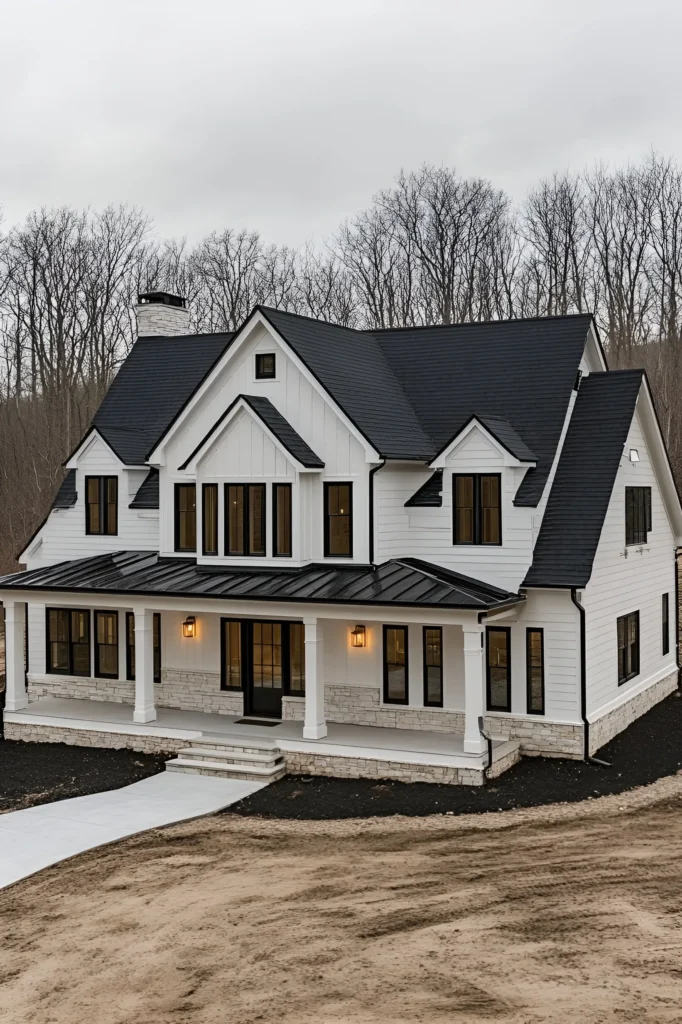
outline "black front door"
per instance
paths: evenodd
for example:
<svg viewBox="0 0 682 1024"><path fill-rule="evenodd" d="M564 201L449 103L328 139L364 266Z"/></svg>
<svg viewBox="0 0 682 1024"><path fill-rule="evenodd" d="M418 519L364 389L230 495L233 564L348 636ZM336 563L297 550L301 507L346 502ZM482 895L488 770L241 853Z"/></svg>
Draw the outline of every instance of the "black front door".
<svg viewBox="0 0 682 1024"><path fill-rule="evenodd" d="M255 622L249 623L250 649L249 669L246 682L246 713L250 715L281 718L284 681L284 668L283 645L285 625L280 622Z"/></svg>

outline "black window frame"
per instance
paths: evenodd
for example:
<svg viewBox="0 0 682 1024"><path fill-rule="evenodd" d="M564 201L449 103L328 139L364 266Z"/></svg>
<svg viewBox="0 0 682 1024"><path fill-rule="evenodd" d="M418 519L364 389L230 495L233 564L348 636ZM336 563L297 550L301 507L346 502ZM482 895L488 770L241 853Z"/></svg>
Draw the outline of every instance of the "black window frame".
<svg viewBox="0 0 682 1024"><path fill-rule="evenodd" d="M323 489L324 543L324 558L353 558L354 542L354 526L353 511L354 505L352 481L325 481ZM345 554L330 553L330 529L332 516L329 511L329 497L330 487L347 486L349 490L349 510L348 514L349 526L349 552Z"/></svg>
<svg viewBox="0 0 682 1024"><path fill-rule="evenodd" d="M117 475L96 475L85 476L85 533L89 536L118 536L118 529L119 484ZM92 530L91 525L91 504L88 499L89 493L89 485L91 481L97 481L98 493L98 505L100 525L100 530ZM115 527L113 531L108 530L108 488L111 481L115 482Z"/></svg>
<svg viewBox="0 0 682 1024"><path fill-rule="evenodd" d="M174 548L175 552L184 553L196 553L197 547L196 483L188 483L176 482L174 486ZM187 509L182 513L179 507L179 497L181 489L194 489L194 542L193 546L180 547L180 516L187 513Z"/></svg>
<svg viewBox="0 0 682 1024"><path fill-rule="evenodd" d="M502 473L452 473L452 532L453 544L459 546L479 546L492 547L503 546L502 496ZM483 529L483 507L481 499L481 485L482 479L495 478L498 482L498 525L499 541L482 541ZM459 540L458 535L457 506L456 499L457 483L458 479L473 479L473 518L474 540Z"/></svg>
<svg viewBox="0 0 682 1024"><path fill-rule="evenodd" d="M90 609L53 606L47 606L46 611L46 627L45 631L46 647L46 673L49 674L74 676L82 678L90 678L92 674L92 626ZM68 671L58 668L51 668L50 612L64 612L68 613L69 637L67 641L68 647ZM73 613L82 614L86 616L88 624L88 672L74 672L72 617Z"/></svg>
<svg viewBox="0 0 682 1024"><path fill-rule="evenodd" d="M219 485L215 482L202 484L201 526L202 538L202 555L207 556L218 556L219 552L220 519L219 500ZM207 546L207 535L205 509L206 508L205 499L207 491L213 491L215 494L215 549L209 549Z"/></svg>
<svg viewBox="0 0 682 1024"><path fill-rule="evenodd" d="M105 679L118 679L120 666L120 618L118 610L114 609L94 609L92 627L94 655L94 677ZM114 616L116 623L116 645L101 645L98 641L98 621L101 616ZM109 673L102 671L100 663L100 646L115 646L116 654L116 668L115 673Z"/></svg>
<svg viewBox="0 0 682 1024"><path fill-rule="evenodd" d="M276 352L259 352L255 354L255 380L271 380L276 379L277 365ZM272 372L264 371L263 366L265 359L272 359Z"/></svg>
<svg viewBox="0 0 682 1024"><path fill-rule="evenodd" d="M667 592L662 595L661 609L662 619L662 657L670 653L670 596Z"/></svg>
<svg viewBox="0 0 682 1024"><path fill-rule="evenodd" d="M641 640L640 627L640 619L639 610L637 610L626 614L617 618L616 630L617 652L617 669L618 687L626 683L637 677L640 673ZM635 637L636 637L634 645L627 644L622 648L619 646L618 635L620 631L620 622L624 621L624 634L627 639L629 632L629 620L634 619L636 623ZM632 669L629 673L621 676L621 650L625 650L631 646L634 648L634 657L630 657L630 665Z"/></svg>
<svg viewBox="0 0 682 1024"><path fill-rule="evenodd" d="M488 712L498 712L511 713L511 702L512 698L511 687L511 628L503 626L486 626L485 647L486 689L486 707ZM507 638L507 664L506 668L507 678L506 682L507 696L507 701L505 706L492 706L491 701L491 676L490 653L490 637L493 632L498 632L506 634Z"/></svg>
<svg viewBox="0 0 682 1024"><path fill-rule="evenodd" d="M253 630L254 623L272 622L282 626L281 648L282 656L282 696L305 697L305 646L303 645L302 654L303 690L291 690L291 654L290 631L292 626L302 627L304 625L298 620L256 618L252 619L233 616L220 616L220 689L224 692L242 692L246 695L247 683L251 669ZM236 622L240 628L240 669L241 683L237 687L227 685L225 629L225 623Z"/></svg>
<svg viewBox="0 0 682 1024"><path fill-rule="evenodd" d="M642 545L648 543L648 535L652 530L652 521L651 500L652 488L648 486L626 486L625 491L625 542L626 546Z"/></svg>
<svg viewBox="0 0 682 1024"><path fill-rule="evenodd" d="M161 613L153 613L153 681L156 685L161 682L162 655L161 620ZM135 645L134 641L135 637L134 612L126 612L125 619L126 677L127 681L135 681L135 674L131 652ZM131 621L133 628L133 644L131 645L129 640L130 634L129 629ZM158 643L154 643L154 633L155 629L158 637Z"/></svg>
<svg viewBox="0 0 682 1024"><path fill-rule="evenodd" d="M404 706L409 704L409 630L407 625L399 624L383 624L382 631L382 658L383 680L383 703L387 705L397 705ZM404 631L405 635L405 697L398 699L389 697L388 682L388 674L389 664L387 660L387 631L390 629L399 629Z"/></svg>
<svg viewBox="0 0 682 1024"><path fill-rule="evenodd" d="M272 553L273 557L284 558L293 556L293 491L291 483L283 483L277 482L272 484ZM288 552L278 552L278 504L277 497L280 488L289 493L289 520L288 543L289 548Z"/></svg>
<svg viewBox="0 0 682 1024"><path fill-rule="evenodd" d="M544 628L540 627L526 627L526 713L536 715L545 715L545 659ZM532 708L532 688L531 669L538 666L531 666L531 635L535 633L540 634L540 645L541 659L539 668L541 673L541 705L540 709Z"/></svg>
<svg viewBox="0 0 682 1024"><path fill-rule="evenodd" d="M233 482L226 482L224 488L224 556L230 558L263 558L267 557L267 487L265 483ZM242 526L243 534L242 541L244 550L240 552L229 552L230 516L229 487L240 488L243 496L243 522ZM262 489L263 552L251 551L250 540L251 491L256 488Z"/></svg>
<svg viewBox="0 0 682 1024"><path fill-rule="evenodd" d="M425 707L432 707L443 708L443 699L444 667L443 630L442 626L436 626L424 625L422 629L423 681L423 702ZM435 666L427 666L427 631L437 631L440 636L440 665L438 666L440 670L440 699L436 702L429 700L428 689L428 676L427 669Z"/></svg>

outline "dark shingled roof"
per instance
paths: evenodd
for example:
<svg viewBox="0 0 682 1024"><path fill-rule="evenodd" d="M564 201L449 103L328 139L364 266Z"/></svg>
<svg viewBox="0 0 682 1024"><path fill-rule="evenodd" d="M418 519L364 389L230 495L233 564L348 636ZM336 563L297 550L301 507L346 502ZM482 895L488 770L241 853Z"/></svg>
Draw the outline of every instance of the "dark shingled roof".
<svg viewBox="0 0 682 1024"><path fill-rule="evenodd" d="M128 506L132 509L159 509L159 474L157 468L151 468L137 491L133 500Z"/></svg>
<svg viewBox="0 0 682 1024"><path fill-rule="evenodd" d="M51 509L63 509L73 507L76 503L77 499L76 484L76 470L71 468L66 474L52 502Z"/></svg>
<svg viewBox="0 0 682 1024"><path fill-rule="evenodd" d="M138 339L120 369L94 417L93 425L125 465L144 465L149 453L230 343L233 333L171 337L145 337Z"/></svg>
<svg viewBox="0 0 682 1024"><path fill-rule="evenodd" d="M405 507L442 507L443 470L435 470L429 478L405 503Z"/></svg>
<svg viewBox="0 0 682 1024"><path fill-rule="evenodd" d="M239 401L243 401L251 408L286 449L299 463L307 468L324 468L324 464L293 427L276 408L269 399L262 396L254 396L239 394L215 422L179 469L184 469L209 440Z"/></svg>
<svg viewBox="0 0 682 1024"><path fill-rule="evenodd" d="M537 456L529 448L507 420L491 416L477 417L485 428L495 437L497 441L519 460L525 462L537 462Z"/></svg>
<svg viewBox="0 0 682 1024"><path fill-rule="evenodd" d="M594 559L643 377L641 369L590 374L581 382L534 552L533 562L523 584L529 586L584 587L590 579Z"/></svg>
<svg viewBox="0 0 682 1024"><path fill-rule="evenodd" d="M314 564L300 568L228 569L198 566L194 559L162 558L155 552L122 551L58 564L0 578L0 588L130 594L264 600L299 602L416 606L484 610L524 600L518 595L417 559L390 560L376 567L364 566L347 567Z"/></svg>

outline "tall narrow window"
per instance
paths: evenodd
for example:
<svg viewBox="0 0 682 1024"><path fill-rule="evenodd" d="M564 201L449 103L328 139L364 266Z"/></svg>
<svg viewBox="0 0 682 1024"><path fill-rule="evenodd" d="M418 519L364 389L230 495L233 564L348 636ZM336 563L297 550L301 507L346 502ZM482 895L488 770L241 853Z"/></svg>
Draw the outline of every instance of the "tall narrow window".
<svg viewBox="0 0 682 1024"><path fill-rule="evenodd" d="M488 710L511 712L511 673L510 646L511 632L509 627L488 627L486 631L486 664L487 704Z"/></svg>
<svg viewBox="0 0 682 1024"><path fill-rule="evenodd" d="M639 612L635 611L617 619L618 674L618 685L625 683L639 674Z"/></svg>
<svg viewBox="0 0 682 1024"><path fill-rule="evenodd" d="M325 483L324 488L324 508L325 524L324 553L325 557L352 557L353 550L352 525L352 483Z"/></svg>
<svg viewBox="0 0 682 1024"><path fill-rule="evenodd" d="M273 484L273 555L281 557L292 555L292 491L291 484Z"/></svg>
<svg viewBox="0 0 682 1024"><path fill-rule="evenodd" d="M292 695L301 696L305 695L305 661L304 638L304 623L290 623L289 628L289 691Z"/></svg>
<svg viewBox="0 0 682 1024"><path fill-rule="evenodd" d="M225 554L232 555L266 556L266 490L264 484L225 484L225 508L226 512L225 533Z"/></svg>
<svg viewBox="0 0 682 1024"><path fill-rule="evenodd" d="M236 620L222 619L221 652L221 688L229 690L242 690L242 621Z"/></svg>
<svg viewBox="0 0 682 1024"><path fill-rule="evenodd" d="M384 691L384 703L408 704L408 665L407 658L408 644L407 627L401 626L383 626Z"/></svg>
<svg viewBox="0 0 682 1024"><path fill-rule="evenodd" d="M86 610L57 609L48 608L46 612L47 656L47 671L51 673L86 676L90 676L90 613Z"/></svg>
<svg viewBox="0 0 682 1024"><path fill-rule="evenodd" d="M662 595L662 655L668 655L670 648L670 643L669 612L669 594L667 593Z"/></svg>
<svg viewBox="0 0 682 1024"><path fill-rule="evenodd" d="M501 474L480 475L476 474L453 474L453 540L455 544L502 545L501 527Z"/></svg>
<svg viewBox="0 0 682 1024"><path fill-rule="evenodd" d="M442 656L442 627L424 627L423 632L424 664L424 706L443 707L443 679Z"/></svg>
<svg viewBox="0 0 682 1024"><path fill-rule="evenodd" d="M135 617L133 612L126 612L126 678L131 681L135 681ZM153 613L153 680L156 684L161 682L161 613Z"/></svg>
<svg viewBox="0 0 682 1024"><path fill-rule="evenodd" d="M626 545L645 544L648 538L648 532L652 530L651 515L651 487L625 487Z"/></svg>
<svg viewBox="0 0 682 1024"><path fill-rule="evenodd" d="M118 678L118 612L102 611L97 610L94 614L95 640L95 677Z"/></svg>
<svg viewBox="0 0 682 1024"><path fill-rule="evenodd" d="M203 485L202 490L202 551L204 555L218 555L218 484L212 483Z"/></svg>
<svg viewBox="0 0 682 1024"><path fill-rule="evenodd" d="M86 501L86 535L117 535L118 476L88 476L85 481Z"/></svg>
<svg viewBox="0 0 682 1024"><path fill-rule="evenodd" d="M527 683L527 714L544 714L545 710L544 701L544 643L543 628L527 628L526 633L526 661Z"/></svg>
<svg viewBox="0 0 682 1024"><path fill-rule="evenodd" d="M196 484L175 484L175 550L182 552L196 551Z"/></svg>

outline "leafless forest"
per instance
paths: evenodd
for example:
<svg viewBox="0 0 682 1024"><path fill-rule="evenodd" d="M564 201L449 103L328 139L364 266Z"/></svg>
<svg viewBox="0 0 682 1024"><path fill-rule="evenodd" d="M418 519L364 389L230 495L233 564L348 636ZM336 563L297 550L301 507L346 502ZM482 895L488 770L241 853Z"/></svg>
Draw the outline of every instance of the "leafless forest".
<svg viewBox="0 0 682 1024"><path fill-rule="evenodd" d="M138 291L159 287L187 296L197 332L235 329L257 302L352 326L372 328L594 311L611 367L646 366L678 479L682 476L682 167L653 153L639 165L613 171L600 168L582 175L558 175L537 185L518 206L486 180L459 177L453 170L429 167L400 175L391 188L378 192L369 207L347 222L322 247L299 250L267 244L255 231L216 231L191 248L183 240L159 240L143 211L114 205L101 212L62 209L33 211L23 225L7 226L0 236L0 572L16 569L16 553L44 515L63 471L60 465L83 432L134 338L133 304Z"/></svg>

